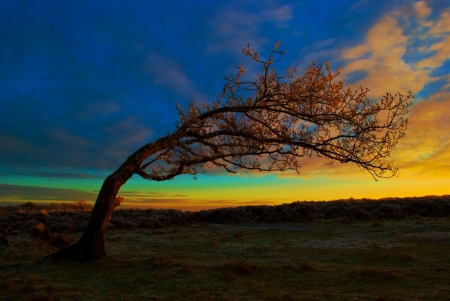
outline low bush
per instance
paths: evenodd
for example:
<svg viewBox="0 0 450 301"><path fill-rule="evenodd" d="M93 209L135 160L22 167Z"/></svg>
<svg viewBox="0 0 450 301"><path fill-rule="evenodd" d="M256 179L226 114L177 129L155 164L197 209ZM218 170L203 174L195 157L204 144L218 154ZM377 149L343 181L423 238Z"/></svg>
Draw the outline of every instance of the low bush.
<svg viewBox="0 0 450 301"><path fill-rule="evenodd" d="M367 199L355 200L356 199L317 202L311 201L298 202L273 206L262 205L258 206L245 206L233 208L223 208L199 211L194 214L200 222L218 223L261 222L273 223L280 222L313 222L317 220L336 220L357 221L373 221L385 219L390 220L396 220L416 216L430 218L441 218L450 216L450 195L442 196L430 196L411 198L388 198L376 200Z"/></svg>
<svg viewBox="0 0 450 301"><path fill-rule="evenodd" d="M285 222L303 223L324 220L331 220L351 222L360 221L396 220L406 218L442 218L450 216L450 195L443 196L432 196L412 198L389 198L377 200L364 199L360 200L355 199L317 202L307 201L272 206L264 205L214 209L191 212L169 209L156 210L152 209L141 210L135 209L119 209L114 211L110 221L109 229L126 229L133 230L141 228L154 229L170 228L189 225L195 223L227 223L260 222L272 223ZM24 232L29 232L33 226L40 222L46 225L47 229L56 233L84 231L90 216L92 206L80 201L73 204L54 204L44 205L31 203L15 206L8 206L0 207L0 234L9 229Z"/></svg>

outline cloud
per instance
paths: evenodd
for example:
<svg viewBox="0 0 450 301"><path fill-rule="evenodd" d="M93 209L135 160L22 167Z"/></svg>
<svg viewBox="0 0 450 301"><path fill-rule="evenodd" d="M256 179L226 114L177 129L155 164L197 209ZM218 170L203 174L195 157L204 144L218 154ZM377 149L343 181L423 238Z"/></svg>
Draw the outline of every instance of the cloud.
<svg viewBox="0 0 450 301"><path fill-rule="evenodd" d="M37 175L52 177L66 173L68 178L73 178L75 174L82 175L81 169L106 170L110 171L124 161L129 154L146 141L153 132L149 129L142 126L140 119L133 115L124 117L120 115L110 116L101 122L95 124L90 119L86 121L73 118L67 121L68 124L46 124L39 120L22 124L21 130L5 128L5 133L0 134L2 141L8 141L0 151L0 162L3 168L10 169L8 173L21 174L30 174L31 170ZM93 175L85 175L90 177Z"/></svg>
<svg viewBox="0 0 450 301"><path fill-rule="evenodd" d="M143 144L148 142L150 136L153 132L147 128L142 126L141 120L140 120L135 116L127 116L117 120L114 123L106 125L101 129L105 139L103 143L106 141L109 147L104 149L100 145L96 145L99 151L99 158L105 155L109 155L111 158L115 158L123 160L133 151L137 150L137 148Z"/></svg>
<svg viewBox="0 0 450 301"><path fill-rule="evenodd" d="M422 89L425 84L429 81L428 72L421 69L416 69L405 61L404 57L407 51L408 38L404 33L397 20L393 17L389 15L383 18L368 31L365 43L352 47L344 49L341 56L349 62L342 71L343 77L350 77L352 73L364 71L369 74L354 84L361 84L370 88L372 97L379 97L383 95L388 91L404 91L410 89L417 91Z"/></svg>
<svg viewBox="0 0 450 301"><path fill-rule="evenodd" d="M365 76L359 78L354 84L370 87L372 97L380 97L387 91L392 92L410 90L416 93L424 89L425 85L438 79L431 76L433 70L442 66L450 55L447 45L450 43L450 37L445 35L448 30L443 30L450 19L447 12L443 12L434 26L430 28L428 19L431 15L431 9L424 3L418 1L415 5L416 14L408 14L407 7L404 13L400 11L394 11L386 15L381 19L368 31L364 43L343 49L342 56L347 62L343 71L343 77L350 78L357 73L366 72ZM431 45L426 48L422 45Z"/></svg>
<svg viewBox="0 0 450 301"><path fill-rule="evenodd" d="M347 60L359 59L360 58L369 53L370 53L370 49L369 45L365 44L363 44L361 45L355 46L351 48L345 49L346 50L342 53L342 57ZM352 71L351 69L350 72Z"/></svg>
<svg viewBox="0 0 450 301"><path fill-rule="evenodd" d="M293 18L294 14L293 13L293 9L292 5L287 4L282 6L271 8L273 9L268 9L263 11L263 15L267 21L275 23L277 28L283 29L288 27L290 26L289 21Z"/></svg>
<svg viewBox="0 0 450 301"><path fill-rule="evenodd" d="M98 191L90 191L75 189L65 189L49 187L41 187L21 185L0 184L0 203L8 203L32 201L33 202L58 202L84 200L91 202L96 201ZM193 201L186 196L188 195L145 191L131 191L124 189L119 192L120 196L124 197L124 203L145 204L183 204Z"/></svg>
<svg viewBox="0 0 450 301"><path fill-rule="evenodd" d="M181 194L177 194L157 192L141 190L139 191L135 191L133 190L131 191L124 189L119 192L120 196L124 197L124 201L130 203L166 203L185 203L190 201L187 195Z"/></svg>
<svg viewBox="0 0 450 301"><path fill-rule="evenodd" d="M416 66L422 69L434 69L441 66L444 62L448 60L450 56L450 51L448 46L450 42L450 11L447 10L441 13L438 20L436 21L431 20L424 24L417 30L421 32L420 39L421 45L418 50L427 58L419 61Z"/></svg>
<svg viewBox="0 0 450 301"><path fill-rule="evenodd" d="M76 201L78 200L95 201L97 194L93 192L86 191L74 189L67 189L44 187L25 186L19 185L0 184L0 202L25 201L46 201L50 202L65 201Z"/></svg>
<svg viewBox="0 0 450 301"><path fill-rule="evenodd" d="M205 50L207 54L216 53L227 52L232 55L235 60L242 61L243 57L239 54L242 47L250 43L253 47L263 54L266 46L272 47L276 41L271 40L266 32L270 31L273 26L278 30L285 29L290 26L290 21L294 18L293 6L289 4L279 5L276 1L267 0L263 1L231 1L217 9L213 15L207 21L211 28L211 38L209 43Z"/></svg>
<svg viewBox="0 0 450 301"><path fill-rule="evenodd" d="M258 35L258 29L262 26L263 20L255 9L251 10L245 9L246 4L240 4L234 1L218 8L213 15L207 21L212 30L211 36L211 40L205 51L207 53L215 53L226 52L237 55L240 54L241 48L249 43L256 49L261 49L268 41L267 39Z"/></svg>
<svg viewBox="0 0 450 301"><path fill-rule="evenodd" d="M392 52L395 52L397 59L397 55L404 54L404 48L407 41L407 37L403 33L402 29L398 26L398 22L393 17L387 16L379 22L370 30L366 39L367 43L370 47L372 55L377 58L383 58L387 55L391 55Z"/></svg>
<svg viewBox="0 0 450 301"><path fill-rule="evenodd" d="M431 10L427 5L425 1L418 1L414 4L414 8L419 18L424 18L428 17L431 13Z"/></svg>
<svg viewBox="0 0 450 301"><path fill-rule="evenodd" d="M428 58L418 62L416 66L419 68L424 69L428 68L433 69L441 66L444 62L450 58L450 36L446 36L440 41L430 46L427 52L432 55Z"/></svg>
<svg viewBox="0 0 450 301"><path fill-rule="evenodd" d="M435 35L443 34L447 34L450 33L450 10L445 10L447 11L442 12L438 21L434 24L430 30L430 34Z"/></svg>
<svg viewBox="0 0 450 301"><path fill-rule="evenodd" d="M450 166L450 123L448 122L450 114L450 91L444 88L432 95L425 101L421 101L412 107L409 125L406 136L397 147L393 155L403 174L415 177L430 177L434 178L447 177Z"/></svg>
<svg viewBox="0 0 450 301"><path fill-rule="evenodd" d="M162 86L170 90L175 94L186 98L201 94L197 90L193 81L189 79L188 75L183 69L182 65L177 62L172 58L153 51L149 51L145 64L145 71L153 78L153 82L155 85Z"/></svg>
<svg viewBox="0 0 450 301"><path fill-rule="evenodd" d="M402 139L392 154L392 158L404 177L444 177L448 175L450 155L450 124L448 120L450 105L450 77L445 70L445 65L450 55L447 45L450 45L450 14L446 11L442 12L437 21L430 20L433 12L424 1L414 3L415 15L409 15L396 11L387 15L371 28L366 37L365 43L344 49L342 57L349 62L343 71L344 76L349 77L352 73L366 71L366 76L358 80L353 84L361 84L370 88L373 96L381 96L384 91L394 91L410 89L420 95L426 95L427 99L419 99L411 109L409 120L409 126L406 137ZM434 24L430 28L430 22Z"/></svg>

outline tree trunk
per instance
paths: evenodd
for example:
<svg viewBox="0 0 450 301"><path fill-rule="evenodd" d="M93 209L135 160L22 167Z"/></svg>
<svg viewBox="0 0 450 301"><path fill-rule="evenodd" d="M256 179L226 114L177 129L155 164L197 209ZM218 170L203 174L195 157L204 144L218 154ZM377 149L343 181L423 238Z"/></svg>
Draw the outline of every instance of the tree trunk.
<svg viewBox="0 0 450 301"><path fill-rule="evenodd" d="M55 261L62 260L87 262L103 259L106 255L104 243L104 236L108 223L115 208L122 202L123 198L116 196L120 189L141 167L141 165L145 159L165 148L166 143L173 136L169 135L152 143L146 144L134 153L112 174L105 179L99 193L88 223L87 227L79 241L43 258L43 260L50 260Z"/></svg>
<svg viewBox="0 0 450 301"><path fill-rule="evenodd" d="M138 151L127 159L116 171L104 180L93 209L87 226L81 238L75 243L52 254L45 258L54 261L65 260L72 261L87 262L103 259L106 255L104 243L104 235L114 209L121 204L123 198L116 196L122 186L129 179L130 179L145 158L142 158L142 152ZM136 159L139 155L139 160Z"/></svg>
<svg viewBox="0 0 450 301"><path fill-rule="evenodd" d="M108 225L108 223L115 208L120 205L123 199L116 196L120 188L132 175L131 173L128 178L122 178L117 172L107 177L103 183L92 212L86 229L79 241L50 255L51 260L59 260L63 259L73 261L87 262L104 258L106 255L104 244L104 235Z"/></svg>

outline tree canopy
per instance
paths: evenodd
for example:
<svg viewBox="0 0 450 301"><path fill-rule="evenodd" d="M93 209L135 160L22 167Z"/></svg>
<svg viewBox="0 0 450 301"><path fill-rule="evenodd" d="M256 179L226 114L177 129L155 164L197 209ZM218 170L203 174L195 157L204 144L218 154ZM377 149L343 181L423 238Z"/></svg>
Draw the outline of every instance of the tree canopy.
<svg viewBox="0 0 450 301"><path fill-rule="evenodd" d="M263 171L280 171L291 170L300 171L299 158L315 154L329 160L329 162L354 163L370 172L375 177L391 177L397 173L397 169L387 159L399 140L406 134L408 108L413 97L411 92L391 94L387 92L381 100L375 101L368 98L369 89L362 87L354 89L335 79L340 75L340 69L333 73L328 63L323 66L312 63L303 75L299 75L297 69L289 69L281 76L273 66L283 55L278 42L267 60L261 60L257 52L249 46L243 49L243 54L251 58L263 68L254 81L242 81L245 70L240 66L237 75L227 77L223 91L218 99L212 103L197 103L192 101L187 108L178 107L180 118L175 132L161 139L165 147L141 164L137 173L146 179L160 181L170 179L180 174L196 174L204 170L205 165L217 165L234 174L238 168Z"/></svg>

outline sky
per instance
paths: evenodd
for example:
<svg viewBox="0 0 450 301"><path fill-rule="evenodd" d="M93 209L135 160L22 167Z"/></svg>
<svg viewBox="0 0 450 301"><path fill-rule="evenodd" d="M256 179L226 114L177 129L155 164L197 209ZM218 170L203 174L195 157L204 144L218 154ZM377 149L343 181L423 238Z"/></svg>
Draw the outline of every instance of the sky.
<svg viewBox="0 0 450 301"><path fill-rule="evenodd" d="M450 0L417 1L409 0L372 1L368 0L318 0L312 1L254 0L207 1L155 0L61 1L1 0L0 9L0 203L94 201L104 178L115 170L136 149L173 131L178 117L175 104L185 105L191 100L209 102L216 100L224 83L224 76L236 73L236 66L242 66L251 73L256 67L240 50L249 43L262 55L268 54L278 40L287 54L275 68L297 67L302 73L314 60L318 65L329 61L333 71L342 66L340 78L353 87L365 86L370 89L369 98L377 100L385 93L412 91L416 97L410 113L408 131L390 157L401 171L397 177L375 181L369 173L352 164L331 164L315 157L304 159L300 172L227 174L224 170L201 174L195 179L188 175L163 182L149 182L135 176L122 187L123 207L168 208L191 210L244 205L289 203L294 201L423 196L450 194Z"/></svg>

